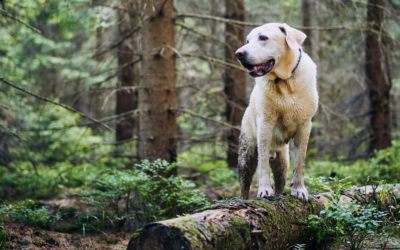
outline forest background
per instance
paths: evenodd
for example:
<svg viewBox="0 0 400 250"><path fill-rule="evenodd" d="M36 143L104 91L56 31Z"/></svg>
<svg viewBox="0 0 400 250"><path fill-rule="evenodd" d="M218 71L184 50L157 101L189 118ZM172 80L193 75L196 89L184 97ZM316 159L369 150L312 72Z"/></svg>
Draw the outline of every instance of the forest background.
<svg viewBox="0 0 400 250"><path fill-rule="evenodd" d="M30 199L36 202L74 196L93 207L100 206L99 199L109 194L107 207L125 197L126 212L110 209L113 220L129 222L127 228L133 231L149 221L172 217L212 201L239 196L239 184L236 170L237 158L237 139L240 132L240 121L255 82L236 61L233 52L245 42L245 35L253 28L263 23L274 22L286 23L305 32L308 37L303 47L318 66L319 109L313 120L313 129L307 155L306 174L310 184L317 179L330 177L347 178L357 185L372 179L398 183L400 166L399 100L400 94L399 56L400 20L400 1L315 0L249 1L237 0L153 1L117 0L80 1L38 0L2 0L0 13L0 197L6 205ZM149 199L153 190L159 190L166 178L172 178L174 188L165 190L167 196L175 192L177 196L170 202L162 199L153 215L147 205L156 206L158 201ZM169 213L167 208L179 201L177 197L188 197L177 211ZM157 185L141 187L155 176L161 181ZM144 159L152 162L158 159L177 164L139 162ZM131 183L131 189L122 190L121 183ZM76 215L96 214L94 209ZM142 194L143 201L134 192Z"/></svg>

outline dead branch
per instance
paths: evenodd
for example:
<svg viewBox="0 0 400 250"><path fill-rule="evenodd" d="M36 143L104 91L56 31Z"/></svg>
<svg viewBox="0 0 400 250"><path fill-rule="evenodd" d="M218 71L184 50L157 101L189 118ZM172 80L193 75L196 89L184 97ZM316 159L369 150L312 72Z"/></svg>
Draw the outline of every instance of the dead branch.
<svg viewBox="0 0 400 250"><path fill-rule="evenodd" d="M33 92L31 92L8 81L4 78L0 77L0 81L12 87L30 95L35 97L36 98L46 102L51 103L58 106L62 107L72 112L78 113L79 114L83 117L103 126L112 131L114 131L114 129L113 129L107 125L83 113L65 105L48 99L32 93Z"/></svg>
<svg viewBox="0 0 400 250"><path fill-rule="evenodd" d="M186 18L184 17L194 18L198 18L214 20L223 22L245 26L250 26L255 27L260 26L265 24L263 23L244 22L230 19L228 19L214 16L201 14L191 13L177 13L176 16L180 18ZM354 28L343 26L320 27L315 27L295 26L291 26L297 29L308 30L317 30L321 31L345 29L354 29Z"/></svg>
<svg viewBox="0 0 400 250"><path fill-rule="evenodd" d="M247 72L247 70L240 66L232 63L227 62L223 60L205 55L198 54L192 53L181 53L180 55L184 57L194 57L202 59L207 61L210 62L226 66L230 67Z"/></svg>
<svg viewBox="0 0 400 250"><path fill-rule="evenodd" d="M0 107L4 109L10 110L10 108L2 104L0 104Z"/></svg>
<svg viewBox="0 0 400 250"><path fill-rule="evenodd" d="M324 112L329 113L342 120L347 122L351 120L347 117L341 114L337 113L330 109L325 105L323 103L319 102L319 105ZM328 119L329 121L329 118Z"/></svg>
<svg viewBox="0 0 400 250"><path fill-rule="evenodd" d="M241 131L240 127L231 125L231 124L224 122L220 121L204 116L200 114L198 114L186 109L181 109L177 108L179 109L174 109L180 112L182 112L190 114L190 115L199 117L204 119L207 120L223 125L237 130ZM172 107L171 109L173 110Z"/></svg>
<svg viewBox="0 0 400 250"><path fill-rule="evenodd" d="M237 48L233 46L212 36L202 33L185 25L181 23L177 23L176 25L180 26L184 29L189 31L199 36L212 41L216 42L229 48L237 50L235 49Z"/></svg>
<svg viewBox="0 0 400 250"><path fill-rule="evenodd" d="M2 127L7 131L13 135L19 138L24 141L28 141L26 139L20 136L8 128L3 124L0 124L0 127Z"/></svg>
<svg viewBox="0 0 400 250"><path fill-rule="evenodd" d="M40 34L41 34L41 31L24 22L20 19L17 18L13 16L9 13L4 10L0 9L0 14L1 14L6 17L10 18L26 26L32 30Z"/></svg>

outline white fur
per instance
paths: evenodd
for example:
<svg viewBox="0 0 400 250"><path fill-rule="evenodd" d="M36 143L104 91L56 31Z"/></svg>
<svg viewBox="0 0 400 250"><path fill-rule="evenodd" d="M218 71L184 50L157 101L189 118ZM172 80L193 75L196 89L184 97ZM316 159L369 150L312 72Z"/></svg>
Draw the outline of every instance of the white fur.
<svg viewBox="0 0 400 250"><path fill-rule="evenodd" d="M291 74L298 61L300 54L299 49L305 38L305 34L284 24L270 23L254 29L250 33L247 38L249 42L237 51L246 51L251 64L260 64L270 59L275 59L275 65L271 71L264 76L256 78L256 84L250 98L250 103L244 115L242 123L242 133L248 139L250 144L258 144L258 164L257 168L258 186L258 193L256 197L273 196L274 192L270 178L269 158L270 150L284 153L288 163L288 140L293 139L295 147L295 162L293 171L292 190L292 195L300 199L307 199L308 193L304 185L303 175L305 158L309 136L311 129L311 120L317 110L318 102L318 96L316 82L316 66L310 57L303 51L299 65L293 74ZM263 41L259 40L260 34L267 36L269 40ZM281 79L278 83L274 83L277 77Z"/></svg>

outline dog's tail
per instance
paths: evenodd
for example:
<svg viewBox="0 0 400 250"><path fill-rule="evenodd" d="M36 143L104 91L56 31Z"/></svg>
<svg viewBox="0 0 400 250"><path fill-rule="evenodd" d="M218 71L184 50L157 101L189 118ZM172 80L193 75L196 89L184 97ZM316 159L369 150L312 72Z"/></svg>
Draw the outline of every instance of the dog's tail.
<svg viewBox="0 0 400 250"><path fill-rule="evenodd" d="M243 200L249 199L249 191L253 176L256 170L257 166L257 160L258 156L256 142L252 145L249 139L242 133L239 139L239 149L238 168L239 178L241 189L241 195Z"/></svg>

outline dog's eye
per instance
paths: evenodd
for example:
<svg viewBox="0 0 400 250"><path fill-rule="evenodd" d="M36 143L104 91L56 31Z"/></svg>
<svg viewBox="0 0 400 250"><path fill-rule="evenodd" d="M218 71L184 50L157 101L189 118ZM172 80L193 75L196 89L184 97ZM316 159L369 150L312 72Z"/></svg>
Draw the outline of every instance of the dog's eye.
<svg viewBox="0 0 400 250"><path fill-rule="evenodd" d="M264 41L268 40L268 37L263 35L260 35L259 38L260 41Z"/></svg>
<svg viewBox="0 0 400 250"><path fill-rule="evenodd" d="M246 40L246 43L249 43L249 40Z"/></svg>

